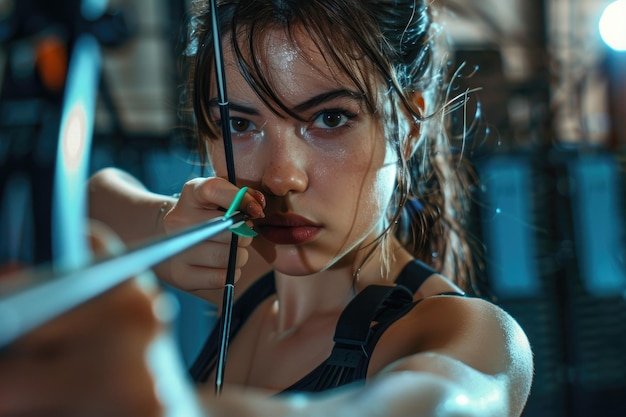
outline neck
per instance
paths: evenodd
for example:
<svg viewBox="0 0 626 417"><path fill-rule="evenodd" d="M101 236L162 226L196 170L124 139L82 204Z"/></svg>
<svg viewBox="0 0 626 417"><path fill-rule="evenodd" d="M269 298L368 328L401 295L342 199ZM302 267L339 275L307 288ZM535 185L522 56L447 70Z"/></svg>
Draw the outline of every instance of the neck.
<svg viewBox="0 0 626 417"><path fill-rule="evenodd" d="M369 285L392 285L395 279L402 269L413 257L394 239L392 249L394 256L387 276L383 276L379 259L380 249L374 252L366 262L348 263L350 265L338 265L317 273L307 276L291 276L275 271L277 299L274 307L278 333L286 333L296 329L312 317L334 314L339 315L356 294Z"/></svg>
<svg viewBox="0 0 626 417"><path fill-rule="evenodd" d="M343 268L339 270L325 271L307 276L289 276L275 271L277 301L275 305L275 311L277 323L277 332L283 332L298 328L313 317L340 313L354 296L353 281L349 268Z"/></svg>

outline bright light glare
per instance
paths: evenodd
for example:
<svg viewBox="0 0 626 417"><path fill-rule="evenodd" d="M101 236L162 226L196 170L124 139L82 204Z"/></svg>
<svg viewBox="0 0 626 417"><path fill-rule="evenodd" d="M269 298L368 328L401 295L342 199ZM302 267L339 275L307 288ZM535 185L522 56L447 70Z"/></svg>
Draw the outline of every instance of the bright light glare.
<svg viewBox="0 0 626 417"><path fill-rule="evenodd" d="M70 112L68 116L62 138L63 144L63 155L66 161L65 167L69 170L76 170L81 161L82 153L85 147L86 141L86 117L84 109L80 105L76 105Z"/></svg>
<svg viewBox="0 0 626 417"><path fill-rule="evenodd" d="M461 406L466 406L470 403L470 399L465 395L461 394L462 395L458 395L455 399L456 403Z"/></svg>
<svg viewBox="0 0 626 417"><path fill-rule="evenodd" d="M624 17L626 17L626 0L617 0L607 6L602 15L599 22L599 28L600 34L603 40L608 46L617 51L626 51L626 25L624 22Z"/></svg>

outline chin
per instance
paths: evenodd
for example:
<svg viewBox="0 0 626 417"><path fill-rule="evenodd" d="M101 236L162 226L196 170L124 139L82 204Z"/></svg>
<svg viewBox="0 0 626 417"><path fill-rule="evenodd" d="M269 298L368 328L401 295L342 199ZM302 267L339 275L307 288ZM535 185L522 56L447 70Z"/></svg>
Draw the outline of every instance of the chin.
<svg viewBox="0 0 626 417"><path fill-rule="evenodd" d="M326 265L319 265L303 258L297 259L299 258L292 257L289 259L282 259L279 257L274 261L273 266L276 271L289 276L308 276L317 273L326 269Z"/></svg>
<svg viewBox="0 0 626 417"><path fill-rule="evenodd" d="M282 252L278 249L275 253L275 258L272 263L275 270L286 275L295 276L306 276L311 275L331 269L335 267L343 267L348 264L352 264L344 257L332 256L328 254L309 253L305 250L296 248L292 250Z"/></svg>

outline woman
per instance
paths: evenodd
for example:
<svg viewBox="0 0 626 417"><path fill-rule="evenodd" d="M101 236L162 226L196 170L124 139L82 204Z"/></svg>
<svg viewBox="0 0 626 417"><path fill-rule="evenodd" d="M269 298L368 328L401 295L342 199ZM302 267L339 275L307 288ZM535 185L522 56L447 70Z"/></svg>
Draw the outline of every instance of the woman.
<svg viewBox="0 0 626 417"><path fill-rule="evenodd" d="M420 1L361 1L341 0L297 2L277 1L229 1L220 5L231 131L238 185L250 188L241 206L260 237L239 240L237 295L256 284L235 309L243 323L234 330L225 377L226 392L233 386L255 387L269 392L325 390L362 379L393 379L404 369L421 378L429 376L437 387L485 405L482 415L518 415L523 407L531 378L530 352L524 335L510 317L486 301L460 296L473 269L461 225L467 205L463 170L454 162L443 131L446 102L442 51L436 41L432 9ZM211 217L220 216L239 190L229 183L220 132L213 59L210 11L205 2L198 2L189 51L191 74L189 91L202 145L206 147L215 176L187 182L177 202L148 197L139 210L156 213L161 204L168 206L156 224L167 232ZM370 286L393 286L399 276L412 282L420 272L427 276L412 289L415 306L384 322L385 332L374 333L378 342L361 345L367 359L355 355L356 367L336 365L333 350L347 347L333 341L341 313ZM224 282L229 235L202 244L156 269L162 279L219 305ZM141 229L135 222L136 216L125 216L134 223L125 225L108 204L94 199L93 216L104 220L129 241L154 226L153 218ZM191 372L198 381L214 380L215 344L208 344ZM91 182L107 199L122 188L103 173ZM453 282L413 261L415 257L457 279ZM431 385L421 379L414 388L416 397ZM368 309L358 304L356 314Z"/></svg>
<svg viewBox="0 0 626 417"><path fill-rule="evenodd" d="M215 379L215 339L207 341L191 373L199 385L199 394L212 415L333 415L438 415L519 416L528 396L532 375L532 355L525 335L512 318L492 303L463 294L470 286L472 263L462 227L467 206L465 176L461 163L453 159L444 131L447 98L441 47L436 42L433 6L419 0L311 0L305 1L235 0L219 4L237 185L229 183L220 131L208 2L198 2L188 54L191 69L189 90L203 154L207 153L215 176L188 181L177 200L148 192L125 174L111 169L100 172L90 180L90 215L109 225L128 244L224 214L241 186L250 187L240 206L259 237L238 239L235 315L222 396L217 399L203 382ZM200 244L154 269L160 279L220 305L231 236L227 233Z"/></svg>

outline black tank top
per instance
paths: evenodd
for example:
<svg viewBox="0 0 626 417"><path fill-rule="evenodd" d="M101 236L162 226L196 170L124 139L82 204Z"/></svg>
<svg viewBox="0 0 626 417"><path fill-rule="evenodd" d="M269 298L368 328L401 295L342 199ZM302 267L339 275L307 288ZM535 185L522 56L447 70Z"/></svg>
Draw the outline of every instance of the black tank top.
<svg viewBox="0 0 626 417"><path fill-rule="evenodd" d="M379 339L387 328L411 310L418 303L413 301L413 295L427 278L436 272L421 261L411 261L401 272L395 281L396 286L371 285L362 290L347 306L341 314L336 327L334 337L335 344L329 357L312 371L282 392L319 392L351 383L364 383L371 355ZM231 326L231 338L235 336L256 308L276 291L273 272L270 272L251 285L234 304ZM197 383L205 383L216 364L219 342L219 331L216 325L190 369L191 378ZM452 295L464 295L456 292Z"/></svg>

